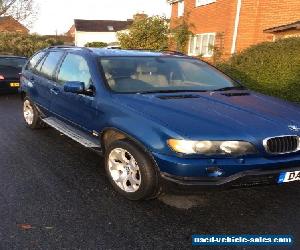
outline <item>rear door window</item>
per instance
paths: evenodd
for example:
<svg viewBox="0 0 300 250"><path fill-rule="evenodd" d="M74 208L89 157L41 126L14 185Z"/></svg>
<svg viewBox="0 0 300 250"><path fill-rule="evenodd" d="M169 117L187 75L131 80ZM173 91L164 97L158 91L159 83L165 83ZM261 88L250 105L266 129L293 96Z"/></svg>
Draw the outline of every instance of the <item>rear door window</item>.
<svg viewBox="0 0 300 250"><path fill-rule="evenodd" d="M56 51L49 53L43 62L42 65L38 65L37 70L43 76L49 79L53 79L51 78L53 77L58 64L64 54L64 52Z"/></svg>

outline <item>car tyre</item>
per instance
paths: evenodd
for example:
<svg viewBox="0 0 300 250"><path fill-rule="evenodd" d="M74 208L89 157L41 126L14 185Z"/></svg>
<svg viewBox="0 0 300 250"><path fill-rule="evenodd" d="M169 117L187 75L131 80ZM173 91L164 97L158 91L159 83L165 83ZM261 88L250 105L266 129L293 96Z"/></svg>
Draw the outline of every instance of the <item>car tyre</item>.
<svg viewBox="0 0 300 250"><path fill-rule="evenodd" d="M46 126L44 122L42 120L39 112L35 105L29 98L25 97L23 101L23 116L26 124L29 128L34 129L42 128Z"/></svg>
<svg viewBox="0 0 300 250"><path fill-rule="evenodd" d="M119 140L110 144L107 149L105 155L105 168L109 179L115 190L130 200L143 200L155 198L158 196L160 190L158 172L154 163L149 154L129 140Z"/></svg>

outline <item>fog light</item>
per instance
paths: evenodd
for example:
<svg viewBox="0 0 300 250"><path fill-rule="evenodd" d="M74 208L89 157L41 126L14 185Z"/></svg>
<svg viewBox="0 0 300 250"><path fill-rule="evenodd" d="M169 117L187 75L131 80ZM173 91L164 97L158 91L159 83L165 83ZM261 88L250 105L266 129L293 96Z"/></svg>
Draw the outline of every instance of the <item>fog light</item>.
<svg viewBox="0 0 300 250"><path fill-rule="evenodd" d="M206 170L209 177L218 177L223 175L224 173L225 172L221 169L217 167L208 167Z"/></svg>

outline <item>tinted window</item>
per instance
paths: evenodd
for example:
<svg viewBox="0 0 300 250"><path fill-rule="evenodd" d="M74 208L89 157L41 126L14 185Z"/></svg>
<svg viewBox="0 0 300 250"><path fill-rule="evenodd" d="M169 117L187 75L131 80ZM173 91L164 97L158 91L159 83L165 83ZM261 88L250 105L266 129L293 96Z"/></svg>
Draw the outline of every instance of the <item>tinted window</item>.
<svg viewBox="0 0 300 250"><path fill-rule="evenodd" d="M50 52L47 56L42 65L40 70L41 74L48 78L51 78L53 75L55 71L57 65L61 58L63 54L63 52Z"/></svg>
<svg viewBox="0 0 300 250"><path fill-rule="evenodd" d="M41 59L35 67L35 68L32 69L33 71L37 73L41 73L41 69L45 61L45 59L48 57L45 57Z"/></svg>
<svg viewBox="0 0 300 250"><path fill-rule="evenodd" d="M15 68L19 70L24 66L27 60L28 59L23 58L13 57L4 57L0 58L0 67Z"/></svg>
<svg viewBox="0 0 300 250"><path fill-rule="evenodd" d="M88 90L92 82L91 80L91 76L89 68L87 62L84 57L74 54L68 54L64 60L59 71L58 77L58 81L62 83L64 83L70 81L77 81L82 82L85 84L85 88Z"/></svg>
<svg viewBox="0 0 300 250"><path fill-rule="evenodd" d="M219 71L205 63L195 59L186 58L168 57L102 57L100 61L105 74L106 79L111 89L118 92L145 92L168 91L209 91L224 88L237 86L237 84L232 80Z"/></svg>
<svg viewBox="0 0 300 250"><path fill-rule="evenodd" d="M40 52L33 56L28 63L26 67L27 70L29 70L33 69L40 60L45 54L45 52L43 51L41 52Z"/></svg>

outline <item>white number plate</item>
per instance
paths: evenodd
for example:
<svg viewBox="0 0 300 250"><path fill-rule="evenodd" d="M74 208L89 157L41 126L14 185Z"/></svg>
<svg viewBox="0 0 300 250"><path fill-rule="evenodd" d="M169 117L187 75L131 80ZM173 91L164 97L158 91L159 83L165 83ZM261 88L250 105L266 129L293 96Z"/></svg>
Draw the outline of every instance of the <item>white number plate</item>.
<svg viewBox="0 0 300 250"><path fill-rule="evenodd" d="M300 181L300 171L295 171L293 172L289 172L281 173L279 177L278 183L285 183L289 182Z"/></svg>

